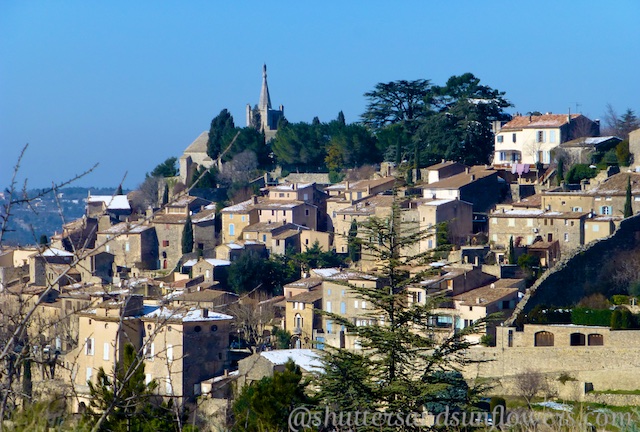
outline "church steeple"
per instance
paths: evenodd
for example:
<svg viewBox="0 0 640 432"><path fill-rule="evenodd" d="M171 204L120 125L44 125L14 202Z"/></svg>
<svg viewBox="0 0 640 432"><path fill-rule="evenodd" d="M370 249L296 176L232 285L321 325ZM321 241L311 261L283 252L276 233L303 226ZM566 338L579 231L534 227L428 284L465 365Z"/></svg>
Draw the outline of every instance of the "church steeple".
<svg viewBox="0 0 640 432"><path fill-rule="evenodd" d="M261 92L258 106L260 110L267 110L271 109L271 102L268 88L267 79L267 69L266 64L263 64L263 78Z"/></svg>

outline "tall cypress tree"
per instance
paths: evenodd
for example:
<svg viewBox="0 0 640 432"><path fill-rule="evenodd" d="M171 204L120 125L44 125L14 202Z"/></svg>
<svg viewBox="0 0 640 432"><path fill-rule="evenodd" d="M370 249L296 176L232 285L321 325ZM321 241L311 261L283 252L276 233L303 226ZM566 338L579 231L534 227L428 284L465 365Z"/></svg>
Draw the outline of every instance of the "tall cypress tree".
<svg viewBox="0 0 640 432"><path fill-rule="evenodd" d="M168 185L165 183L163 190L162 202L162 206L168 204L169 198L169 192Z"/></svg>
<svg viewBox="0 0 640 432"><path fill-rule="evenodd" d="M188 215L184 225L182 236L182 253L185 254L193 252L194 240L194 236L192 222L191 217L192 216Z"/></svg>
<svg viewBox="0 0 640 432"><path fill-rule="evenodd" d="M557 182L558 186L561 184L564 179L564 163L563 159L559 159L557 165L557 173L556 178L557 176Z"/></svg>
<svg viewBox="0 0 640 432"><path fill-rule="evenodd" d="M509 242L508 256L509 264L516 264L514 241L513 236L511 236Z"/></svg>
<svg viewBox="0 0 640 432"><path fill-rule="evenodd" d="M628 180L626 192L626 198L624 208L624 219L633 215L632 203L631 199L632 199L630 176L628 176Z"/></svg>
<svg viewBox="0 0 640 432"><path fill-rule="evenodd" d="M348 234L348 255L351 262L356 262L360 260L360 245L358 241L357 235L358 231L358 226L357 221L353 218Z"/></svg>

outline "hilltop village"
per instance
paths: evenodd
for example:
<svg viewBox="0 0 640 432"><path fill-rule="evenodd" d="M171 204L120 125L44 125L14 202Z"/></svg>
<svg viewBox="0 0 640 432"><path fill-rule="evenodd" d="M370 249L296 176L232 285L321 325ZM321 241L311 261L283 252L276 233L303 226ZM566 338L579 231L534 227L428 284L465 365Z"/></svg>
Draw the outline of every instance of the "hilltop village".
<svg viewBox="0 0 640 432"><path fill-rule="evenodd" d="M463 157L442 158L423 165L410 151L398 151L381 163L315 171L292 158L290 164L256 174L241 164L259 165L271 155L231 153L247 133L226 131L224 139L203 131L169 166L168 175L160 175L144 190L87 196L85 216L70 222L39 246L3 248L0 254L0 287L3 317L2 348L18 340L25 342L6 363L14 365L29 352L31 394L64 394L69 412L83 413L92 405L104 371L113 371L126 360L125 346L132 346L144 365L144 383L154 383L154 394L181 407L224 425L233 413L231 407L244 387L281 371L291 359L306 377L325 373L324 353L336 349L359 353L367 349L357 327L386 326L368 293L390 287L388 268L396 258L375 250L387 240L372 237L372 221L390 221L416 238L397 249L408 259L392 270L404 275L401 306L408 310L419 304L430 308L422 336L438 344L460 335L471 363L460 368L467 383L491 379L495 394L518 394L518 381L523 373L543 374L548 392L569 400L596 400L589 390L633 390L639 386L640 327L636 317L640 262L635 254L640 230L636 215L640 210L640 128L624 136L602 136L600 121L577 114L529 113L490 121L492 155L481 165ZM246 107L247 126L273 145L283 145L277 135L287 128L283 105L273 110L265 65L258 105ZM16 328L29 311L28 322L14 338ZM218 186L222 178L230 179L224 191ZM346 164L350 154L343 151L338 158ZM218 141L218 152L212 156L211 147ZM21 385L26 372L11 385Z"/></svg>

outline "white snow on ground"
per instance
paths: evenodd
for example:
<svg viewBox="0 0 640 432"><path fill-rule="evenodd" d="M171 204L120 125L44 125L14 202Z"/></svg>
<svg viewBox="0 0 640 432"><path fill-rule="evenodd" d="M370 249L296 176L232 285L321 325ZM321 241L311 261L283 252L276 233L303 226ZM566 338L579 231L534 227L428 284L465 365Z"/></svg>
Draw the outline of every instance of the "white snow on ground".
<svg viewBox="0 0 640 432"><path fill-rule="evenodd" d="M535 405L544 407L559 411L563 411L570 412L573 410L573 407L569 405L551 401L548 401L544 402L536 403Z"/></svg>

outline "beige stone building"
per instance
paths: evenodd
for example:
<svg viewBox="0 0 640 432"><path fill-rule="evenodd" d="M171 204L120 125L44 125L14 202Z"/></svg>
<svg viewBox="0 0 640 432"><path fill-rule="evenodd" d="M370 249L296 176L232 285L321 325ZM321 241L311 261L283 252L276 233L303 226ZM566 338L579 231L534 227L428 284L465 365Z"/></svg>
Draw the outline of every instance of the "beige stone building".
<svg viewBox="0 0 640 432"><path fill-rule="evenodd" d="M324 370L320 355L317 351L310 349L288 349L286 350L279 350L265 351L251 356L239 361L238 378L238 391L240 391L243 387L268 376L273 376L274 371L282 372L285 368L285 364L290 360L300 367L303 377L307 377L313 374L321 374Z"/></svg>
<svg viewBox="0 0 640 432"><path fill-rule="evenodd" d="M489 240L495 244L507 248L512 237L516 246L532 245L538 238L547 242L559 241L561 253L565 254L585 244L585 236L584 225L589 213L581 212L571 212L549 211L534 209L502 209L489 214Z"/></svg>
<svg viewBox="0 0 640 432"><path fill-rule="evenodd" d="M545 164L551 163L551 151L561 143L583 136L599 136L599 124L580 114L567 115L563 114L547 114L541 115L517 116L502 126L495 134L495 152L493 160L494 165L501 165L513 163L518 163L532 165L538 162Z"/></svg>
<svg viewBox="0 0 640 432"><path fill-rule="evenodd" d="M204 131L186 148L179 160L180 180L185 186L192 178L194 171L201 168L209 168L213 166L214 162L207 154L207 145L209 137L209 131Z"/></svg>
<svg viewBox="0 0 640 432"><path fill-rule="evenodd" d="M122 222L106 229L98 232L96 248L102 251L113 253L116 266L134 271L132 276L136 276L139 270L152 269L157 269L159 264L158 253L158 244L156 232L153 226L140 223Z"/></svg>
<svg viewBox="0 0 640 432"><path fill-rule="evenodd" d="M596 215L623 217L626 198L627 183L630 179L632 196L632 207L634 215L640 211L640 173L630 172L625 172L612 175L598 183L593 180L594 185L584 185L584 189L577 191L564 191L560 189L545 192L542 196L542 208L547 210L563 212L569 211L580 212L592 212Z"/></svg>
<svg viewBox="0 0 640 432"><path fill-rule="evenodd" d="M300 293L286 299L285 322L285 330L289 331L292 335L291 347L296 348L313 348L317 346L314 342L314 330L322 329L322 316L316 312L322 308L322 302L323 290L317 286L315 289Z"/></svg>
<svg viewBox="0 0 640 432"><path fill-rule="evenodd" d="M212 312L207 309L183 308L172 308L144 305L140 295L105 301L92 310L79 313L79 346L64 357L64 362L71 372L71 379L75 386L78 404L88 404L88 381L95 382L100 367L109 373L122 358L124 344L131 344L144 359L146 382L156 381L158 385L157 391L160 396L176 399L178 404L191 401L199 392L199 383L220 373L228 366L227 353L231 316Z"/></svg>

